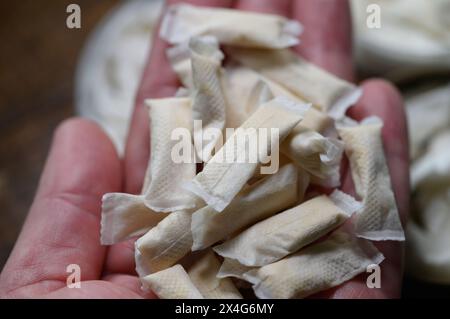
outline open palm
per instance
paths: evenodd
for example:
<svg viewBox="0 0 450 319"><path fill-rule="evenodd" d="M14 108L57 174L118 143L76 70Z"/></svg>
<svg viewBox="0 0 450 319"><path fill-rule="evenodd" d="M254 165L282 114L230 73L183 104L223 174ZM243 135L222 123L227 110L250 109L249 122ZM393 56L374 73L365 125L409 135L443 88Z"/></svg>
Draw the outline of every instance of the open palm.
<svg viewBox="0 0 450 319"><path fill-rule="evenodd" d="M139 193L149 156L149 132L147 111L142 103L145 98L171 96L178 87L177 79L165 57L166 44L156 37L138 92L124 160L119 159L111 141L97 125L85 119L71 119L62 123L56 132L36 196L23 229L13 251L0 276L0 297L92 298L147 298L155 296L141 291L139 280L134 269L134 245L132 240L108 248L101 246L99 238L101 198L104 193L111 192ZM305 28L300 46L295 50L310 61L347 80L353 80L353 66L351 54L351 25L348 4L345 0L194 0L188 2L198 5L229 7L282 15L301 21ZM357 104L347 114L356 119L361 119L369 115L377 115L384 120L383 139L394 190L401 217L404 223L408 210L409 183L408 178L408 148L405 116L401 97L394 87L382 80L369 80L363 83L364 95ZM363 274L338 287L319 294L318 297L345 298L399 297L402 277L402 262L403 248L401 243L388 241L375 244L387 259L381 264L381 289L368 289ZM81 270L81 289L71 289L66 286L67 275L66 267L71 264L78 264ZM343 167L343 191L354 193L352 182L348 169Z"/></svg>

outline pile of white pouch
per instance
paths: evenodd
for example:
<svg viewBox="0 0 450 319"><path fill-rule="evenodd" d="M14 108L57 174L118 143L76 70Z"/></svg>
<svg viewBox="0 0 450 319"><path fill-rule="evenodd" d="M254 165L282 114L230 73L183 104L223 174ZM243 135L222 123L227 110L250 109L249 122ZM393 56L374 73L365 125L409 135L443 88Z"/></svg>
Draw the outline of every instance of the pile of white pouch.
<svg viewBox="0 0 450 319"><path fill-rule="evenodd" d="M404 239L384 154L381 136L382 121L377 118L367 118L359 123L345 116L345 111L360 98L361 90L352 84L338 78L298 57L288 48L297 44L301 29L300 24L282 17L233 10L202 8L185 5L171 6L164 18L160 35L172 45L166 52L183 86L174 97L148 100L151 135L151 155L141 195L117 193L105 194L103 198L101 242L109 245L137 236L141 236L136 242L136 268L144 287L153 291L161 298L242 298L240 290L250 286L258 298L301 298L338 285L365 271L368 265L381 263L384 257L370 241ZM337 189L340 185L340 165L344 150L348 158L358 200ZM180 140L173 137L175 131L188 132L189 160L180 163L173 160ZM238 144L239 132L251 130L260 142L257 148L249 147L249 143ZM309 191L313 185L323 186L333 190L328 195ZM238 162L237 158L245 152L257 161ZM267 158L279 158L279 163L273 171ZM277 134L267 136L264 129L276 129ZM241 128L230 135L225 134L228 128ZM199 172L195 161L202 161L204 168ZM222 134L203 134L208 131L221 133L228 138L222 141ZM202 121L202 132L193 122Z"/></svg>

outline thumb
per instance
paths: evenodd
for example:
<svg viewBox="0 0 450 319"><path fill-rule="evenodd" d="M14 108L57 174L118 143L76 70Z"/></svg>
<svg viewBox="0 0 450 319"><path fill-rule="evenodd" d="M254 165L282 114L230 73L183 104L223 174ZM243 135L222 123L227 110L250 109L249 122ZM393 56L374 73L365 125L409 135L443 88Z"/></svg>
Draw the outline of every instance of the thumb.
<svg viewBox="0 0 450 319"><path fill-rule="evenodd" d="M106 192L119 191L121 186L121 163L111 142L105 134L96 124L84 119L71 119L62 123L56 131L51 148L40 182L38 190L26 221L18 240L0 278L0 291L2 295L35 295L52 291L66 285L66 267L71 264L77 264L81 268L81 280L98 279L102 271L105 248L100 245L99 236L101 197Z"/></svg>

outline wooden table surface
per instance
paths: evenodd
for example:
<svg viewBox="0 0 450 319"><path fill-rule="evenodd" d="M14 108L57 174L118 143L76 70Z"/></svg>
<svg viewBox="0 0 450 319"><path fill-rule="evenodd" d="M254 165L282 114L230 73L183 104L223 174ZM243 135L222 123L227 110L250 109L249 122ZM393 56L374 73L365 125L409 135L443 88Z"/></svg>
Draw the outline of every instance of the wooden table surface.
<svg viewBox="0 0 450 319"><path fill-rule="evenodd" d="M13 246L32 200L51 140L53 131L60 121L74 114L73 104L74 73L79 55L87 36L96 24L118 1L114 0L93 1L89 0L68 1L64 0L23 0L21 1L0 1L0 36L2 43L0 54L0 205L0 269L2 268ZM81 29L67 29L66 24L66 7L71 3L78 3L81 8Z"/></svg>

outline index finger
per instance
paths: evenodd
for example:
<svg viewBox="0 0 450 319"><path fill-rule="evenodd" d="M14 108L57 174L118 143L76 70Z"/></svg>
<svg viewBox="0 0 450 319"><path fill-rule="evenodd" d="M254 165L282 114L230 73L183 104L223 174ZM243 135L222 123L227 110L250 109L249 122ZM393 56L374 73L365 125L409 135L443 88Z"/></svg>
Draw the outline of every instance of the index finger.
<svg viewBox="0 0 450 319"><path fill-rule="evenodd" d="M292 17L302 23L304 30L301 36L301 43L296 47L296 51L308 60L315 64L344 79L350 81L354 80L354 73L352 55L352 36L351 19L349 5L347 0L294 0L292 7Z"/></svg>

